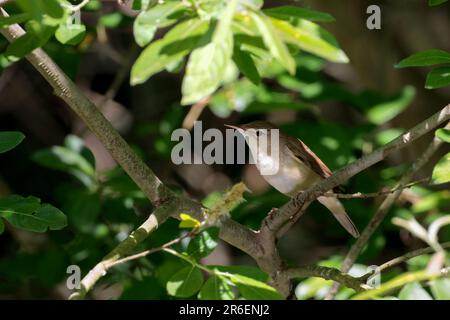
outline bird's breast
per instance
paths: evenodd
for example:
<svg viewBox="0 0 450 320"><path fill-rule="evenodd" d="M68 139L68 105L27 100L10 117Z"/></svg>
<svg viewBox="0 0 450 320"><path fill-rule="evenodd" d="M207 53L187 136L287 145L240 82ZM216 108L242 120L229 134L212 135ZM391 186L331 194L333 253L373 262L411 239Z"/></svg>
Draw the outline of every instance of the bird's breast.
<svg viewBox="0 0 450 320"><path fill-rule="evenodd" d="M289 156L281 156L279 160L279 167L275 174L263 174L262 167L274 166L274 158L267 156L260 156L258 159L257 165L260 172L266 181L276 189L282 193L292 196L299 192L307 189L312 184L320 180L320 177L316 174L307 166L301 162Z"/></svg>

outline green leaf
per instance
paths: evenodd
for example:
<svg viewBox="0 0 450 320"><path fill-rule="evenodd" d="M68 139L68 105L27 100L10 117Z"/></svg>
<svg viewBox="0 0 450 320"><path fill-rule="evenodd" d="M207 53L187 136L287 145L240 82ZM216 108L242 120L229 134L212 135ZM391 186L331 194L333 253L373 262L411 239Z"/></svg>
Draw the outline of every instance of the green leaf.
<svg viewBox="0 0 450 320"><path fill-rule="evenodd" d="M450 300L450 279L446 278L441 278L443 279L438 279L431 281L431 291L436 300Z"/></svg>
<svg viewBox="0 0 450 320"><path fill-rule="evenodd" d="M382 102L371 107L367 114L368 119L373 123L379 125L383 124L392 119L405 110L415 97L415 88L411 86L405 86L399 96L394 99L390 101Z"/></svg>
<svg viewBox="0 0 450 320"><path fill-rule="evenodd" d="M433 184L434 183L439 184L446 183L450 181L450 153L448 153L442 157L435 166L433 170L432 177Z"/></svg>
<svg viewBox="0 0 450 320"><path fill-rule="evenodd" d="M441 129L436 130L435 135L441 140L445 142L450 143L450 129L443 128L439 128Z"/></svg>
<svg viewBox="0 0 450 320"><path fill-rule="evenodd" d="M164 38L153 42L142 52L134 64L131 71L131 84L135 85L143 83L149 79L153 75L163 70L169 65L179 61L198 45L208 29L208 24L204 21L197 19L193 19L178 24L168 32Z"/></svg>
<svg viewBox="0 0 450 320"><path fill-rule="evenodd" d="M50 26L57 26L61 22L65 15L65 11L58 0L37 0L33 1L25 0L17 0L16 2L23 11L30 14L30 18L43 23Z"/></svg>
<svg viewBox="0 0 450 320"><path fill-rule="evenodd" d="M12 195L4 198L0 198L0 215L6 217L11 215L17 212L20 212L26 214L30 214L36 211L40 206L40 199L32 196L25 198L21 196L16 195Z"/></svg>
<svg viewBox="0 0 450 320"><path fill-rule="evenodd" d="M216 276L211 276L204 284L199 293L198 298L201 300L232 300L236 298L232 289L222 277Z"/></svg>
<svg viewBox="0 0 450 320"><path fill-rule="evenodd" d="M32 159L42 166L52 169L66 172L71 174L77 178L87 186L91 186L95 177L95 169L89 161L80 154L68 148L59 146L51 147L53 148L38 151L32 155Z"/></svg>
<svg viewBox="0 0 450 320"><path fill-rule="evenodd" d="M387 129L380 132L376 134L376 140L379 145L384 145L390 142L399 136L404 132L404 130L396 128L390 128L392 129Z"/></svg>
<svg viewBox="0 0 450 320"><path fill-rule="evenodd" d="M30 19L30 15L27 13L22 13L20 14L12 15L8 17L0 17L0 28L14 24L19 23L17 24L23 23Z"/></svg>
<svg viewBox="0 0 450 320"><path fill-rule="evenodd" d="M273 24L280 32L283 38L289 43L296 46L302 50L306 51L333 62L342 63L348 63L349 60L346 54L336 45L335 40L331 35L318 25L308 21L302 20L298 27L294 26L285 21L282 21L277 19L271 18Z"/></svg>
<svg viewBox="0 0 450 320"><path fill-rule="evenodd" d="M255 65L253 58L247 52L240 49L235 46L233 54L233 60L238 68L250 81L256 85L259 85L261 81L261 78Z"/></svg>
<svg viewBox="0 0 450 320"><path fill-rule="evenodd" d="M74 226L79 230L86 232L91 232L94 225L97 220L101 208L100 199L98 193L83 189L77 188L68 194L65 200L62 208L67 215L69 220L70 224Z"/></svg>
<svg viewBox="0 0 450 320"><path fill-rule="evenodd" d="M192 296L199 291L203 283L203 276L200 270L196 267L192 266L189 266L182 269L173 275L167 283L166 288L168 293L173 296L182 298L186 298Z"/></svg>
<svg viewBox="0 0 450 320"><path fill-rule="evenodd" d="M449 0L428 0L428 5L431 6L436 6L444 3L448 1Z"/></svg>
<svg viewBox="0 0 450 320"><path fill-rule="evenodd" d="M0 219L0 235L4 232L5 228L5 226L1 218Z"/></svg>
<svg viewBox="0 0 450 320"><path fill-rule="evenodd" d="M148 44L153 38L155 33L158 28L165 27L175 22L175 20L170 18L172 15L184 7L184 4L181 2L175 1L156 5L148 10L141 12L137 17L134 22L133 31L136 42L142 47Z"/></svg>
<svg viewBox="0 0 450 320"><path fill-rule="evenodd" d="M409 283L404 286L400 292L399 295L400 300L433 300L432 298L425 289L423 289L421 285L417 282L412 282L414 283Z"/></svg>
<svg viewBox="0 0 450 320"><path fill-rule="evenodd" d="M218 243L218 238L219 230L216 228L210 228L202 232L189 242L187 249L188 255L197 260L207 256L215 249Z"/></svg>
<svg viewBox="0 0 450 320"><path fill-rule="evenodd" d="M295 74L296 64L294 59L289 52L288 48L277 33L272 22L273 20L262 14L254 13L251 12L249 15L256 25L263 40L265 45L269 50L272 56L291 74Z"/></svg>
<svg viewBox="0 0 450 320"><path fill-rule="evenodd" d="M8 151L14 148L19 144L22 142L25 137L23 133L15 131L10 132L6 131L4 132L0 132L0 153L3 153Z"/></svg>
<svg viewBox="0 0 450 320"><path fill-rule="evenodd" d="M425 84L425 88L430 89L434 89L444 87L450 85L450 66L445 66L447 67L441 67L433 69L427 76L426 82Z"/></svg>
<svg viewBox="0 0 450 320"><path fill-rule="evenodd" d="M279 293L272 287L265 283L248 277L236 274L228 274L227 276L238 288L240 292L243 297L249 300L282 300L283 296Z"/></svg>
<svg viewBox="0 0 450 320"><path fill-rule="evenodd" d="M67 225L67 220L65 215L58 209L48 204L41 205L39 198L31 197L24 198L20 196L14 195L0 199L0 215L7 219L9 223L18 228L35 232L45 232L48 228L52 230L57 230L61 229Z"/></svg>
<svg viewBox="0 0 450 320"><path fill-rule="evenodd" d="M215 269L221 272L224 272L232 274L237 274L257 280L262 282L266 282L268 279L268 275L264 272L259 269L259 268L247 266L211 266Z"/></svg>
<svg viewBox="0 0 450 320"><path fill-rule="evenodd" d="M124 19L124 15L120 12L116 12L118 11L107 14L101 16L98 22L102 25L107 28L115 28L119 27L122 23Z"/></svg>
<svg viewBox="0 0 450 320"><path fill-rule="evenodd" d="M450 53L442 50L435 49L431 49L416 53L402 60L397 64L395 66L396 68L415 67L427 66L432 65L450 63Z"/></svg>
<svg viewBox="0 0 450 320"><path fill-rule="evenodd" d="M194 50L191 55L188 62L185 75L182 86L182 105L187 105L195 103L213 93L221 84L226 70L231 60L233 51L233 36L231 30L231 26L237 3L237 0L230 0L222 15L214 32L212 42L203 47Z"/></svg>
<svg viewBox="0 0 450 320"><path fill-rule="evenodd" d="M55 34L56 39L63 44L74 45L76 45L80 43L84 38L86 31L86 29L85 25L79 24L61 24L56 31Z"/></svg>
<svg viewBox="0 0 450 320"><path fill-rule="evenodd" d="M56 26L50 26L34 20L32 20L27 22L25 28L27 30L25 34L15 39L7 48L5 54L9 59L19 59L25 56L37 48L45 45L54 33L56 29Z"/></svg>
<svg viewBox="0 0 450 320"><path fill-rule="evenodd" d="M180 219L181 221L179 225L180 228L188 228L190 229L198 227L201 225L201 222L187 214L181 213L180 215Z"/></svg>
<svg viewBox="0 0 450 320"><path fill-rule="evenodd" d="M310 20L312 21L331 22L335 21L334 17L330 14L318 11L308 9L296 6L281 6L262 10L267 15L275 18L284 20L294 18L300 18Z"/></svg>

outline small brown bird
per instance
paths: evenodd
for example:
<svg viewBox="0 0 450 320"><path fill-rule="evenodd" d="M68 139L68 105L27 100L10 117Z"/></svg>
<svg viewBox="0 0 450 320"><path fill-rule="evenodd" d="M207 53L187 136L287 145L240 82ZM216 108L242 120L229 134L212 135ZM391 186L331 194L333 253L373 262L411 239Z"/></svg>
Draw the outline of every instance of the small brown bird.
<svg viewBox="0 0 450 320"><path fill-rule="evenodd" d="M319 157L312 152L301 140L284 134L279 131L278 158L273 155L271 151L271 130L278 129L271 124L263 121L256 121L248 124L238 126L226 125L229 127L238 130L246 139L253 157L257 162L258 169L267 182L280 192L292 197L300 192L305 190L320 180L329 177L332 173ZM359 235L358 230L346 212L341 202L336 197L327 197L321 196L316 199L331 211L340 224L356 239ZM273 166L276 161L277 171L273 174L262 174L261 166ZM267 138L267 148L256 148L250 144L255 144L260 138Z"/></svg>

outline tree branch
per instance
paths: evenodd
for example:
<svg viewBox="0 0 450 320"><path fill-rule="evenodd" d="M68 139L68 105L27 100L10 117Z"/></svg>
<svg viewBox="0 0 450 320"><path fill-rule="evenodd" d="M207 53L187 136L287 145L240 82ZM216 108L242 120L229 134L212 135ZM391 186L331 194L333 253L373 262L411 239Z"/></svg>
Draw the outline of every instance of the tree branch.
<svg viewBox="0 0 450 320"><path fill-rule="evenodd" d="M384 263L380 266L378 267L377 271L382 272L409 260L415 257L427 254L435 253L435 249L431 247L427 247L425 248L424 248L409 252L401 256L395 258ZM441 244L441 247L444 249L450 248L450 242L446 242Z"/></svg>
<svg viewBox="0 0 450 320"><path fill-rule="evenodd" d="M290 279L295 278L318 277L328 280L333 280L338 282L344 285L349 288L353 289L358 292L365 291L364 283L364 279L360 278L353 277L345 273L342 273L339 269L320 266L314 265L307 266L287 269L288 270L283 271Z"/></svg>
<svg viewBox="0 0 450 320"><path fill-rule="evenodd" d="M383 195L387 195L395 192L399 190L402 190L407 189L419 184L426 182L430 180L430 178L425 178L403 185L399 185L391 189L383 190L377 192L369 193L363 193L359 192L350 194L344 193L334 193L328 192L323 195L325 197L334 197L344 199L364 199L378 197Z"/></svg>
<svg viewBox="0 0 450 320"><path fill-rule="evenodd" d="M367 226L347 254L343 262L341 269L342 272L348 272L367 243L375 231L384 219L392 206L397 201L403 190L399 190L387 196L378 209ZM409 183L420 169L427 163L431 157L438 149L441 145L442 141L436 138L434 138L432 143L422 155L415 161L411 167L401 178L398 184L401 185ZM339 288L339 284L335 283L327 294L326 299L333 299ZM449 104L444 110L450 108ZM450 124L447 124L446 128L450 127Z"/></svg>

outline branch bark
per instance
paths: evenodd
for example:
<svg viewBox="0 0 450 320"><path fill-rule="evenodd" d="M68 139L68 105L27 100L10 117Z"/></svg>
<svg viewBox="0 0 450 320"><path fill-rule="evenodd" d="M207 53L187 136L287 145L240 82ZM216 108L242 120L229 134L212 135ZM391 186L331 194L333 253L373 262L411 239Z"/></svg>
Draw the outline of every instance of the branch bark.
<svg viewBox="0 0 450 320"><path fill-rule="evenodd" d="M363 278L359 278L353 277L347 274L340 271L339 269L320 266L314 266L307 266L295 268L291 268L284 271L287 276L291 279L294 278L319 277L328 280L332 280L337 281L342 284L349 288L353 289L358 292L364 291L365 290Z"/></svg>

